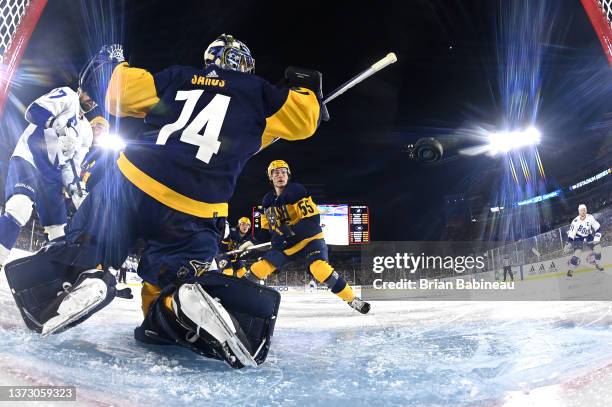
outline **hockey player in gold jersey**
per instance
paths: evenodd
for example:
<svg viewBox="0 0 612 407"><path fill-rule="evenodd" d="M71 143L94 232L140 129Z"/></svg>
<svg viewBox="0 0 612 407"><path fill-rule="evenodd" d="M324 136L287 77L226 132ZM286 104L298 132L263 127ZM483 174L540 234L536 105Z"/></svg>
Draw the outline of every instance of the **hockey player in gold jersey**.
<svg viewBox="0 0 612 407"><path fill-rule="evenodd" d="M289 181L291 173L288 164L282 160L274 160L268 166L267 175L274 189L264 196L262 204L265 213L262 219L262 228L268 229L271 235L272 249L265 253L260 260L253 264L250 269L251 275L259 279L263 279L287 263L300 257L304 257L310 272L318 282L326 284L332 292L345 301L353 308L362 313L367 313L371 305L357 297L350 286L333 268L329 263L328 256L328 251L320 224L320 215L317 207L303 185Z"/></svg>

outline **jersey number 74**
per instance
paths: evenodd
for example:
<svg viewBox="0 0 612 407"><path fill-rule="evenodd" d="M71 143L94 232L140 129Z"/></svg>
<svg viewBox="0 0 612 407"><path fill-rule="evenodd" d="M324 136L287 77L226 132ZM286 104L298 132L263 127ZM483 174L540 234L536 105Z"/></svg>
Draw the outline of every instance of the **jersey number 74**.
<svg viewBox="0 0 612 407"><path fill-rule="evenodd" d="M199 160L209 163L213 155L217 153L220 147L221 143L218 139L219 135L229 104L231 98L225 95L217 94L213 98L195 117L190 123L188 123L199 100L205 90L177 91L175 101L185 101L183 108L176 122L163 126L160 130L156 142L159 145L165 145L171 134L183 129L179 140L199 147L195 157ZM200 133L205 126L203 134Z"/></svg>

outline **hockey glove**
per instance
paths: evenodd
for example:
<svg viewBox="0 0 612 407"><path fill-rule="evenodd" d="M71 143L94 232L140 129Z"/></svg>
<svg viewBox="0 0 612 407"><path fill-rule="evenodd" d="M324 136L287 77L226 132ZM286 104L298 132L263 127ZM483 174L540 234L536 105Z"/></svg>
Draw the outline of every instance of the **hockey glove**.
<svg viewBox="0 0 612 407"><path fill-rule="evenodd" d="M71 119L63 115L57 115L59 116L50 118L46 126L47 128L51 128L55 131L57 136L61 137L66 135L66 130L70 124Z"/></svg>
<svg viewBox="0 0 612 407"><path fill-rule="evenodd" d="M593 241L594 244L600 243L601 237L601 233L597 232L599 233L595 233Z"/></svg>
<svg viewBox="0 0 612 407"><path fill-rule="evenodd" d="M64 159L59 161L65 161L71 159L74 155L78 146L78 138L75 130L69 126L64 129L64 135L58 137L58 146Z"/></svg>
<svg viewBox="0 0 612 407"><path fill-rule="evenodd" d="M573 243L571 242L567 242L565 245L563 250L564 254L570 254L572 251L573 247Z"/></svg>
<svg viewBox="0 0 612 407"><path fill-rule="evenodd" d="M242 250L241 251L245 250L254 245L253 242L249 241L245 241L245 242L241 244L238 248L238 250Z"/></svg>
<svg viewBox="0 0 612 407"><path fill-rule="evenodd" d="M289 245L289 243L287 240L285 235L281 235L277 233L273 233L271 239L271 244L272 248L281 251L285 250Z"/></svg>
<svg viewBox="0 0 612 407"><path fill-rule="evenodd" d="M326 105L322 103L323 98L322 83L322 76L321 72L309 69L290 66L285 71L285 78L289 86L294 87L301 87L306 88L314 92L320 104L320 120L329 122L330 118Z"/></svg>

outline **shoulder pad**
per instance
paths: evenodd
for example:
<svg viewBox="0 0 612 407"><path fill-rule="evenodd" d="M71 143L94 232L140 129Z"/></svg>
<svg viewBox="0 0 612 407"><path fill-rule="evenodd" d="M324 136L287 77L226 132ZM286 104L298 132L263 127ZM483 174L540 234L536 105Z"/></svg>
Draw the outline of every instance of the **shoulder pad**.
<svg viewBox="0 0 612 407"><path fill-rule="evenodd" d="M285 191L286 197L286 199L290 201L300 199L308 195L308 193L306 189L302 184L294 183L288 183L288 184Z"/></svg>

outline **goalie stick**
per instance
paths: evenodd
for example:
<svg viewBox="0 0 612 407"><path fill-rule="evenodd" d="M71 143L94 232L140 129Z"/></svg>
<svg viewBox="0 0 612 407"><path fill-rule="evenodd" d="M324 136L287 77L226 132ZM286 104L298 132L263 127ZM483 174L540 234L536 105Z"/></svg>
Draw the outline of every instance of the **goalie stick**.
<svg viewBox="0 0 612 407"><path fill-rule="evenodd" d="M351 88L360 83L375 73L396 62L398 60L394 52L390 52L383 58L373 64L368 68L356 75L324 97L321 103L326 104L344 93ZM274 138L268 146L279 140L279 138ZM263 148L258 151L259 153Z"/></svg>
<svg viewBox="0 0 612 407"><path fill-rule="evenodd" d="M326 104L347 91L349 89L353 87L375 73L383 69L389 65L397 61L396 53L390 52L383 58L372 65L368 68L352 78L323 98L322 103Z"/></svg>

